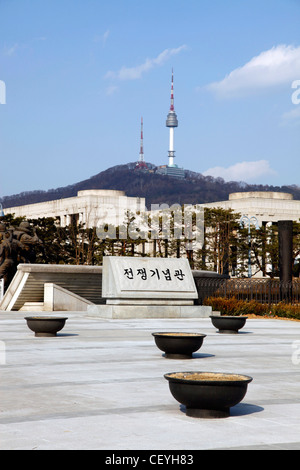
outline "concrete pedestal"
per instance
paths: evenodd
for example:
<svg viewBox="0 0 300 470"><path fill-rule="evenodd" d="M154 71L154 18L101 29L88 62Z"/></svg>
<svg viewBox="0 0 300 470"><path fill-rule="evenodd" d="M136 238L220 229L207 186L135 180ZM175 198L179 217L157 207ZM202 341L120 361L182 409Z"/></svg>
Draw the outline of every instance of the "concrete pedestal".
<svg viewBox="0 0 300 470"><path fill-rule="evenodd" d="M90 316L108 319L119 319L142 318L208 318L212 313L212 307L208 306L188 305L107 305L96 305L88 306L87 311L87 316Z"/></svg>

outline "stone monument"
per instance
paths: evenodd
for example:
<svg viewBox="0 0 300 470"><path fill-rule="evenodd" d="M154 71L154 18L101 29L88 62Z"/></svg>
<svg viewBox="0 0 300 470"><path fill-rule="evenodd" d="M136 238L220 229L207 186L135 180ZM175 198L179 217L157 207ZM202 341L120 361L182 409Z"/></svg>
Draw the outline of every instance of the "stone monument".
<svg viewBox="0 0 300 470"><path fill-rule="evenodd" d="M97 316L105 318L173 318L208 317L212 312L211 307L195 305L194 301L199 298L191 269L187 259L170 258L124 257L111 256L103 258L102 293L102 297L106 299L106 304L89 306L87 310L88 315Z"/></svg>

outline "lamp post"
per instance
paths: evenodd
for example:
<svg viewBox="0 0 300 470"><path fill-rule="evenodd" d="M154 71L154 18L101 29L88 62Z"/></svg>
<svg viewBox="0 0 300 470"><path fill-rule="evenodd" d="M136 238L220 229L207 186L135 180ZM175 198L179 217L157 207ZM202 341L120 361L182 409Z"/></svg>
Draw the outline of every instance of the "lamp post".
<svg viewBox="0 0 300 470"><path fill-rule="evenodd" d="M257 230L259 228L259 224L257 218L253 216L249 218L248 216L243 215L240 220L240 226L247 225L248 225L248 278L252 278L251 261L251 231L250 233L251 228L251 224L253 224Z"/></svg>

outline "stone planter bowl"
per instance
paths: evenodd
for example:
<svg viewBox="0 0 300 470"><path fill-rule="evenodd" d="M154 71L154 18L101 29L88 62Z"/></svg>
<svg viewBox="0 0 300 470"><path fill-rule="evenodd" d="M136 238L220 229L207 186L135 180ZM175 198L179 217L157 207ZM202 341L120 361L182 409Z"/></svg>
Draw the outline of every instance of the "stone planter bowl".
<svg viewBox="0 0 300 470"><path fill-rule="evenodd" d="M33 317L25 317L28 327L34 332L36 337L51 337L56 336L57 332L61 330L64 326L67 319L66 317L51 317L35 316Z"/></svg>
<svg viewBox="0 0 300 470"><path fill-rule="evenodd" d="M164 352L166 358L181 359L188 359L192 358L192 354L200 348L206 335L197 333L186 333L164 332L157 332L151 334L154 336L155 342L158 348Z"/></svg>
<svg viewBox="0 0 300 470"><path fill-rule="evenodd" d="M224 316L226 315L217 316L211 315L210 317L213 325L217 328L219 333L232 334L236 334L245 324L248 317L244 316Z"/></svg>
<svg viewBox="0 0 300 470"><path fill-rule="evenodd" d="M214 372L208 372L190 371L188 372L176 372L165 374L164 377L168 380L171 393L177 401L186 407L186 415L199 418L224 418L230 416L230 408L239 403L244 397L247 391L248 384L254 379L245 375Z"/></svg>

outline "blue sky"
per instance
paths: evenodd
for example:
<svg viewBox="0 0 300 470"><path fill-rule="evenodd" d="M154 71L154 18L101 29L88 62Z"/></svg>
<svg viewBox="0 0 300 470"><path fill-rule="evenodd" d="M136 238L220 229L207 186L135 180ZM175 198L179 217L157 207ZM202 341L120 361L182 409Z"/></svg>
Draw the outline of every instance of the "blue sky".
<svg viewBox="0 0 300 470"><path fill-rule="evenodd" d="M175 131L175 161L180 167L230 180L277 185L299 184L300 102L300 0L154 0L150 2L143 0L0 0L0 154L1 158L0 197L32 190L46 190L79 182L112 166L138 160L140 143L140 120L143 115L145 160L158 165L168 163L169 134L165 124L169 108L171 71L174 67L174 97L179 126Z"/></svg>

